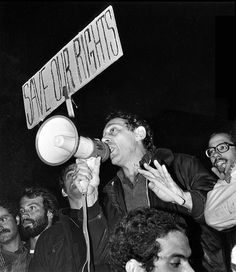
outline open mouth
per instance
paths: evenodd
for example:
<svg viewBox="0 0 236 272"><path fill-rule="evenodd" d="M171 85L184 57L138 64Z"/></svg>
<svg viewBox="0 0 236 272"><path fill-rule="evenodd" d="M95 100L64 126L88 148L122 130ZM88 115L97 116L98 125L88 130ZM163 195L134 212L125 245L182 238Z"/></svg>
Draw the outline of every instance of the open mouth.
<svg viewBox="0 0 236 272"><path fill-rule="evenodd" d="M27 227L33 227L33 222L30 220L24 220L23 222L23 226L26 228Z"/></svg>
<svg viewBox="0 0 236 272"><path fill-rule="evenodd" d="M214 165L219 171L219 172L224 173L226 168L227 162L227 160L222 158L218 158L220 159L215 160Z"/></svg>
<svg viewBox="0 0 236 272"><path fill-rule="evenodd" d="M11 231L7 229L3 229L0 231L0 235L4 234L5 233L9 232Z"/></svg>
<svg viewBox="0 0 236 272"><path fill-rule="evenodd" d="M115 153L115 147L110 145L109 144L110 154L110 158L111 158L115 155L114 151Z"/></svg>

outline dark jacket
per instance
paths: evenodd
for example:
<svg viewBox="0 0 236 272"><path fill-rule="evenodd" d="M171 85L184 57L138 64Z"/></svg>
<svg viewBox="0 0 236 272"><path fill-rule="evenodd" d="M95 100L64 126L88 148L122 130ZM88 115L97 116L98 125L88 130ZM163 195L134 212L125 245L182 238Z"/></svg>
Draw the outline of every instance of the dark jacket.
<svg viewBox="0 0 236 272"><path fill-rule="evenodd" d="M165 164L171 176L181 189L190 192L193 203L192 211L190 212L184 207L169 202L165 202L160 199L148 188L149 206L169 211L175 211L183 215L190 227L190 231L192 234L192 246L193 256L197 262L201 262L203 253L205 256L203 263L207 270L198 267L198 272L204 271L225 272L226 270L223 258L221 240L218 232L213 230L205 224L204 213L204 207L207 194L213 187L216 181L208 171L203 166L196 157L185 154L174 154L168 149L157 149L152 153L147 153L140 163L149 162L157 159L161 164ZM104 200L103 204L105 213L111 229L117 221L127 213L122 184L118 176L116 176L103 188ZM201 237L201 245L198 244Z"/></svg>
<svg viewBox="0 0 236 272"><path fill-rule="evenodd" d="M29 272L73 272L88 271L87 267L83 270L86 260L86 251L87 249L85 239L83 233L83 223L82 219L83 217L82 210L72 210L78 214L78 221L71 220L71 209L64 209L60 211L59 221L57 222L41 234L37 242L34 255L30 263ZM98 204L97 203L92 207L88 208L88 227L90 234L91 264L90 271L101 272L111 271L106 264L108 231L107 232L106 221Z"/></svg>

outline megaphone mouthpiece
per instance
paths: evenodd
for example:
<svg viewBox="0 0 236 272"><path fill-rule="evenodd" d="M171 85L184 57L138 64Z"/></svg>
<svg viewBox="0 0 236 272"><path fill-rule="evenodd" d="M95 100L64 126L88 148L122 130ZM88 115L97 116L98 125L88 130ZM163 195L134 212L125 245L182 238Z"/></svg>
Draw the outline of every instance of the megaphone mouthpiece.
<svg viewBox="0 0 236 272"><path fill-rule="evenodd" d="M98 139L96 139L93 141L94 145L93 154L92 152L91 157L96 157L100 156L103 163L105 161L109 158L110 154L110 151L109 146L105 143L104 143Z"/></svg>

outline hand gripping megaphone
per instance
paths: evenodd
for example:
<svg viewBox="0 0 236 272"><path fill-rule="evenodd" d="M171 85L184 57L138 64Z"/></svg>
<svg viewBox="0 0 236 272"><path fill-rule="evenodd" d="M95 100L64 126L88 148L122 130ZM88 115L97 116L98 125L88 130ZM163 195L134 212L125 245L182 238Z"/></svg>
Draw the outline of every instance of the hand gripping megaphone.
<svg viewBox="0 0 236 272"><path fill-rule="evenodd" d="M48 119L42 124L37 133L35 142L37 154L42 161L47 164L53 166L61 165L67 161L73 156L77 158L87 159L87 158L100 156L102 161L103 162L109 158L110 152L108 145L104 143L97 139L92 139L80 136L79 136L76 128L73 122L68 118L62 115L56 115Z"/></svg>

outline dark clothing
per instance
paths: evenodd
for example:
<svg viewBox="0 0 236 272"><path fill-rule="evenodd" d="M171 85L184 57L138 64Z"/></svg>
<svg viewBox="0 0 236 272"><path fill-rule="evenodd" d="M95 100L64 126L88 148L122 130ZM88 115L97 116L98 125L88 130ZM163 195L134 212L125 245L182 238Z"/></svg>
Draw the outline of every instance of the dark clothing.
<svg viewBox="0 0 236 272"><path fill-rule="evenodd" d="M30 264L29 271L32 272L73 272L88 271L86 263L86 252L87 248L85 239L83 233L83 210L72 210L68 208L60 211L59 217L59 221L43 232L40 236L37 242L34 255ZM101 272L110 271L108 265L106 265L106 258L107 254L106 249L108 234L106 225L106 221L97 202L93 207L88 208L88 227L90 235L91 262L90 271Z"/></svg>
<svg viewBox="0 0 236 272"><path fill-rule="evenodd" d="M160 164L165 164L171 176L178 186L185 191L190 192L193 204L192 210L190 213L185 207L169 202L165 202L160 199L146 186L149 206L168 211L174 211L183 215L190 227L190 230L192 234L192 241L190 238L190 244L192 245L193 257L200 263L199 258L203 257L199 254L204 254L203 264L207 270L198 268L194 271L222 272L226 271L221 248L222 248L220 237L218 233L205 224L204 213L204 207L207 194L213 187L216 181L195 157L185 154L175 154L167 149L158 149L152 153L148 152L143 158L141 162L141 166L145 162L149 163L156 159L158 160ZM103 207L111 229L117 221L127 213L127 209L125 201L125 197L124 188L121 180L122 176L119 172L104 188L104 198ZM201 245L198 246L201 235L202 240ZM201 252L203 246L204 252Z"/></svg>
<svg viewBox="0 0 236 272"><path fill-rule="evenodd" d="M11 252L4 250L0 245L0 272L27 272L30 259L30 255L28 249L22 244L17 251L13 252Z"/></svg>

